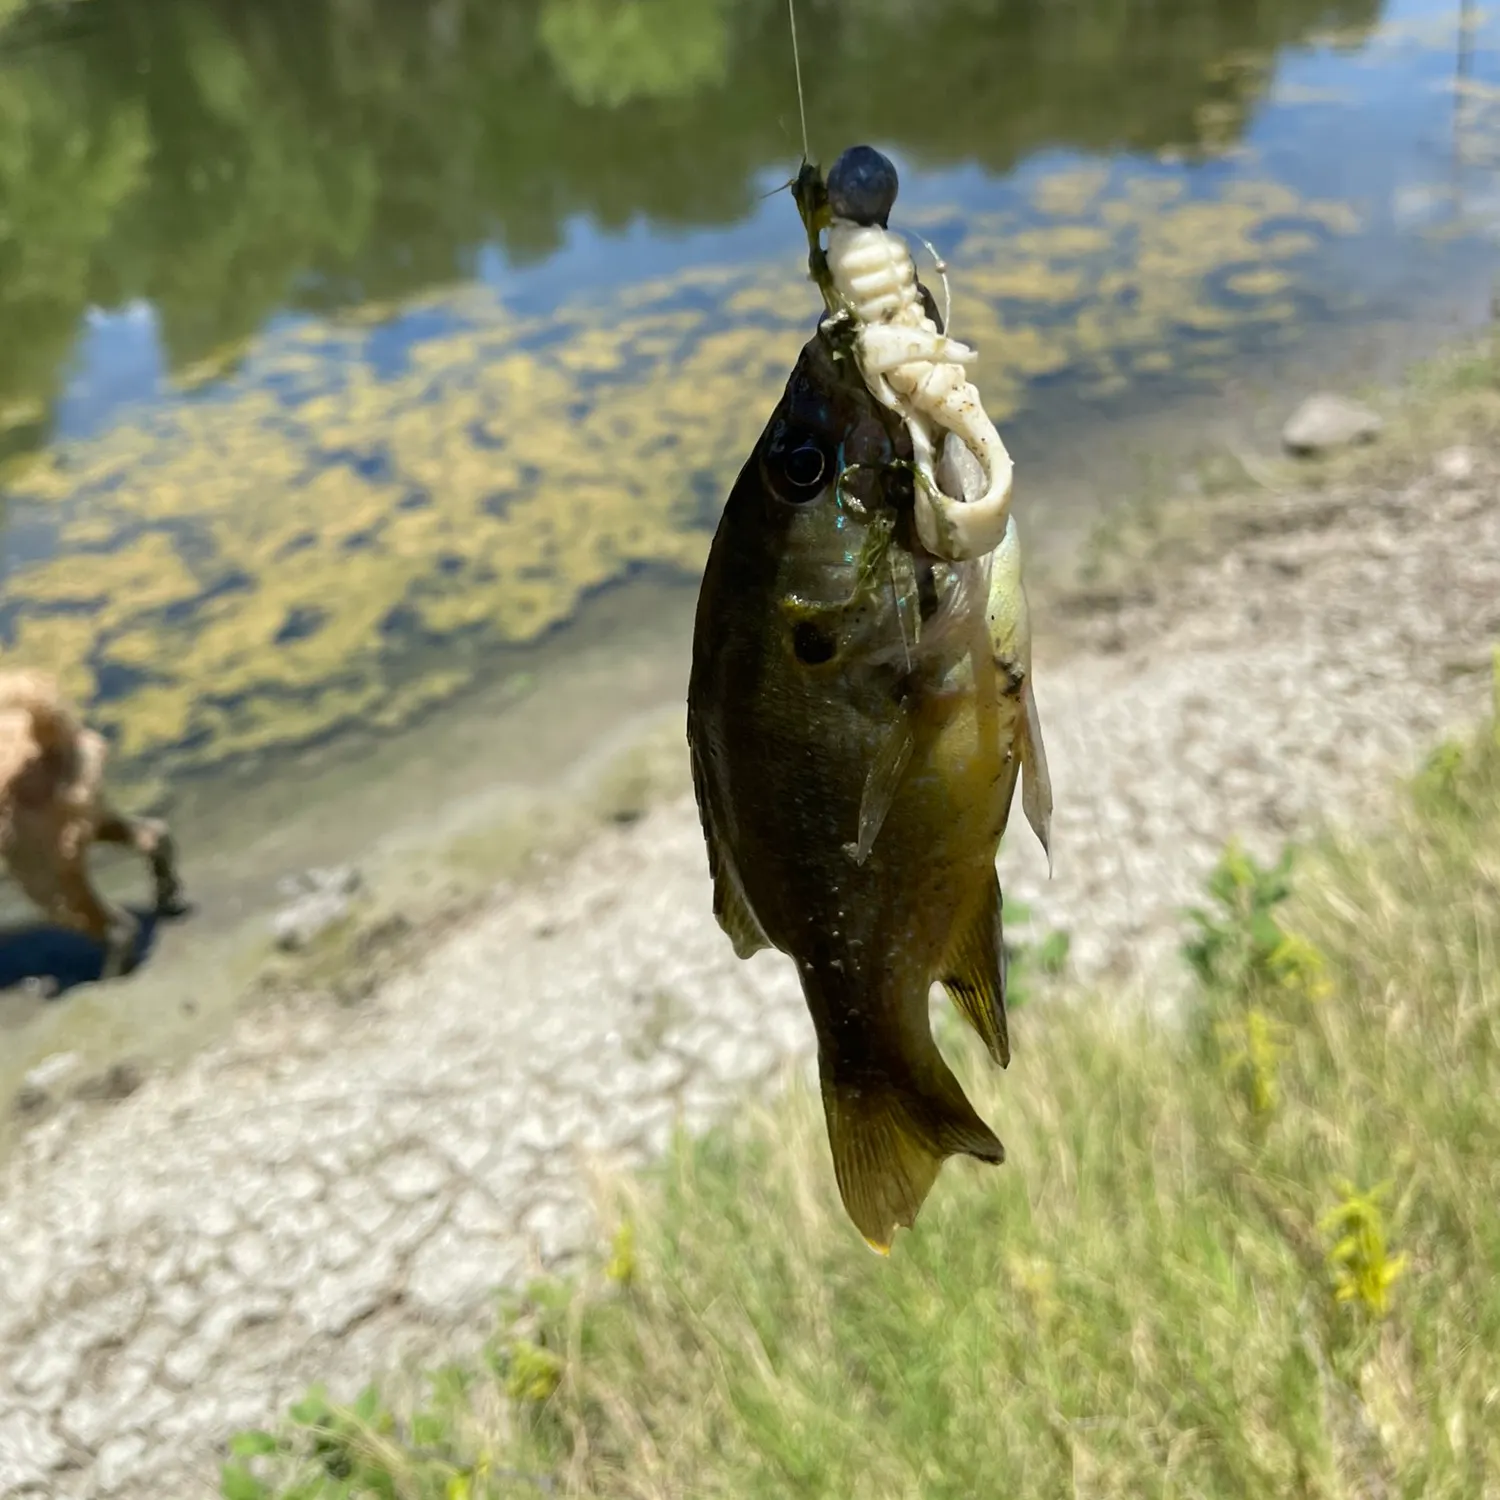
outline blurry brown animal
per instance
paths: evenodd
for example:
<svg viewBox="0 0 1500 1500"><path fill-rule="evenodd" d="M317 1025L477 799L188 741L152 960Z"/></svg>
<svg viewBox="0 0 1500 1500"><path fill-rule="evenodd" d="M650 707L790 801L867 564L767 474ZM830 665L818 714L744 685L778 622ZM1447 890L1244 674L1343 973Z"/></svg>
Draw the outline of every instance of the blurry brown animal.
<svg viewBox="0 0 1500 1500"><path fill-rule="evenodd" d="M113 978L136 959L141 925L131 913L103 898L89 881L87 851L95 840L136 848L150 864L158 913L169 914L183 909L172 840L165 824L154 819L128 817L115 810L102 791L108 744L100 734L84 726L51 675L27 670L0 670L0 860L25 894L53 920L101 942L105 950L102 978Z"/></svg>

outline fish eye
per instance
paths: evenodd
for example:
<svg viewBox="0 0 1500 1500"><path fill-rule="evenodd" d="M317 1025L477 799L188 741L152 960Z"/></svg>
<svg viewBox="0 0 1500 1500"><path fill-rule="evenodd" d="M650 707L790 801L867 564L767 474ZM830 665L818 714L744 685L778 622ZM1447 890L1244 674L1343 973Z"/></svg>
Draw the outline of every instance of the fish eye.
<svg viewBox="0 0 1500 1500"><path fill-rule="evenodd" d="M810 434L778 433L769 448L767 456L773 465L772 476L780 498L795 504L803 504L815 498L823 489L830 469L829 458L822 444Z"/></svg>
<svg viewBox="0 0 1500 1500"><path fill-rule="evenodd" d="M792 451L785 460L785 475L790 486L797 491L813 490L819 488L827 466L825 455L815 442L808 440Z"/></svg>

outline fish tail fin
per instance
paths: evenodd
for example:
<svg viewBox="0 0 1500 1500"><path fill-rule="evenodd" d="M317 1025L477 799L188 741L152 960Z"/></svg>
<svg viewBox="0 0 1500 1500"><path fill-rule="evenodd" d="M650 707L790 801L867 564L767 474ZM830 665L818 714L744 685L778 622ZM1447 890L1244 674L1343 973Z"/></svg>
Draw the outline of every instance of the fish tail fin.
<svg viewBox="0 0 1500 1500"><path fill-rule="evenodd" d="M848 1216L873 1250L888 1255L896 1226L912 1227L946 1157L963 1153L997 1165L1005 1160L1004 1146L973 1108L930 1038L931 1053L919 1078L917 1069L845 1067L825 1049L820 1054L822 1094L837 1183Z"/></svg>

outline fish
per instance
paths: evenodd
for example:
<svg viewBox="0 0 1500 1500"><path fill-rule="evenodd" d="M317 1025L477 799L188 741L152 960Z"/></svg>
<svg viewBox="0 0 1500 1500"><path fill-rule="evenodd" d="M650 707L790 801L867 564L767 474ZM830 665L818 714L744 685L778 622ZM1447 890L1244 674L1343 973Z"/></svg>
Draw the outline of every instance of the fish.
<svg viewBox="0 0 1500 1500"><path fill-rule="evenodd" d="M1002 1068L1010 1063L1001 891L995 862L1019 780L1027 819L1050 856L1051 788L1032 685L1030 623L1014 516L993 555L953 563L925 551L914 521L914 464L907 424L873 397L859 371L848 321L825 315L802 350L782 395L726 498L699 588L687 704L689 758L718 921L740 959L771 947L793 960L816 1034L820 1088L837 1187L849 1219L873 1250L888 1255L897 1227L912 1228L946 1158L960 1153L997 1165L1006 1157L1001 1140L975 1110L932 1038L928 996L938 981ZM985 476L970 451L951 433L936 472L953 498L981 495Z"/></svg>

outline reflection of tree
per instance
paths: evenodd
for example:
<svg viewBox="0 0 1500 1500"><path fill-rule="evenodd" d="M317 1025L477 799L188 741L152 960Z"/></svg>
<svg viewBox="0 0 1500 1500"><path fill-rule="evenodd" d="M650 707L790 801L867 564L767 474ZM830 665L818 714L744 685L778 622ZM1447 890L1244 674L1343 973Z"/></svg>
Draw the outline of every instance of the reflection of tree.
<svg viewBox="0 0 1500 1500"><path fill-rule="evenodd" d="M84 69L66 66L53 73L47 88L15 87L16 76L0 71L0 457L8 446L6 435L39 428L33 412L44 409L76 335L79 316L90 300L96 265L125 207L138 196L145 180L150 140L145 114L137 101L93 101Z"/></svg>
<svg viewBox="0 0 1500 1500"><path fill-rule="evenodd" d="M671 226L730 222L751 208L760 170L796 157L798 138L784 0L203 0L87 0L66 38L35 34L0 59L0 413L48 404L84 307L143 295L158 304L170 357L178 367L221 356L276 308L392 298L462 272L474 247L489 239L520 260L549 254L576 215L616 228L640 216ZM1039 147L1193 149L1235 138L1264 86L1266 56L1316 25L1372 25L1380 0L844 0L802 0L799 10L813 144L828 153L860 137L897 145L928 166L971 161L1000 172ZM0 39L31 29L23 14Z"/></svg>
<svg viewBox="0 0 1500 1500"><path fill-rule="evenodd" d="M571 96L580 104L614 107L632 100L682 98L724 81L728 66L729 16L724 0L543 0L538 25L539 41Z"/></svg>

